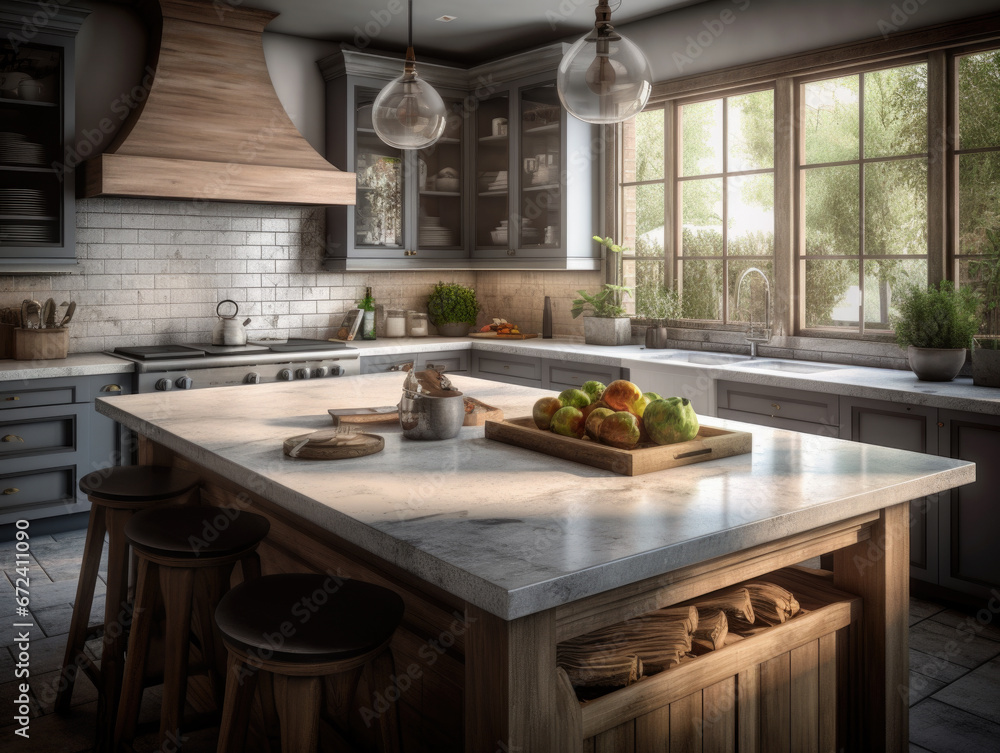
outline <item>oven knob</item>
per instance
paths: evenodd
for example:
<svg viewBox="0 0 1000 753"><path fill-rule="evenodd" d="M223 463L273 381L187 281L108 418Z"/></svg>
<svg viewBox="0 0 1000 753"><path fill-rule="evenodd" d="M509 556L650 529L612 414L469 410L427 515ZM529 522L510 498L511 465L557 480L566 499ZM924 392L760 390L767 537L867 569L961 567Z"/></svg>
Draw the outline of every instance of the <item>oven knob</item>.
<svg viewBox="0 0 1000 753"><path fill-rule="evenodd" d="M292 371L288 369L282 369L277 375L278 380L283 381L292 381L294 378Z"/></svg>
<svg viewBox="0 0 1000 753"><path fill-rule="evenodd" d="M246 375L244 379L244 384L259 384L261 381L261 376L255 372L251 372Z"/></svg>
<svg viewBox="0 0 1000 753"><path fill-rule="evenodd" d="M179 389L185 390L193 388L193 381L191 377L186 376L179 378L176 382L176 387Z"/></svg>
<svg viewBox="0 0 1000 753"><path fill-rule="evenodd" d="M341 376L342 372L341 366L337 365L331 367L330 376L334 377Z"/></svg>
<svg viewBox="0 0 1000 753"><path fill-rule="evenodd" d="M154 386L156 390L161 391L166 391L171 389L173 385L172 380L165 378L161 378L156 382Z"/></svg>
<svg viewBox="0 0 1000 753"><path fill-rule="evenodd" d="M329 370L327 367L319 367L312 370L312 376L318 378L322 378L328 376Z"/></svg>
<svg viewBox="0 0 1000 753"><path fill-rule="evenodd" d="M297 379L310 379L311 375L310 369L306 368L297 369L295 375Z"/></svg>

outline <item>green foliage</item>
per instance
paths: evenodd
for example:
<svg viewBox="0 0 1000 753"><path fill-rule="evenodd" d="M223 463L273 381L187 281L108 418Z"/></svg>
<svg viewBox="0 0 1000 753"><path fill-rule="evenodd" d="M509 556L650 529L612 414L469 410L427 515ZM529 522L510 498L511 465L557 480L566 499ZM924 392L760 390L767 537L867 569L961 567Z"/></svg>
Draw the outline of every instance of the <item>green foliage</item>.
<svg viewBox="0 0 1000 753"><path fill-rule="evenodd" d="M436 326L448 323L465 323L474 326L480 307L476 295L473 289L460 284L439 282L432 290L429 296L427 306L430 320Z"/></svg>
<svg viewBox="0 0 1000 753"><path fill-rule="evenodd" d="M987 241L982 248L986 253L981 257L970 259L968 266L970 285L983 299L983 320L981 330L984 335L995 337L1000 335L1000 233L988 228L984 228ZM996 339L991 346L996 348Z"/></svg>
<svg viewBox="0 0 1000 753"><path fill-rule="evenodd" d="M574 300L571 312L572 317L576 318L589 308L594 312L594 316L602 318L612 318L625 316L626 312L621 302L623 295L631 295L631 288L606 283L598 293L592 295L582 290L577 291L581 298Z"/></svg>
<svg viewBox="0 0 1000 753"><path fill-rule="evenodd" d="M366 293L364 297L357 302L358 307L365 311L375 311L375 306L374 297L370 293Z"/></svg>
<svg viewBox="0 0 1000 753"><path fill-rule="evenodd" d="M949 281L942 281L938 288L913 285L907 288L899 304L899 314L894 321L897 345L904 348L910 346L932 348L969 348L979 327L978 311L980 303L980 297L968 287L957 289Z"/></svg>

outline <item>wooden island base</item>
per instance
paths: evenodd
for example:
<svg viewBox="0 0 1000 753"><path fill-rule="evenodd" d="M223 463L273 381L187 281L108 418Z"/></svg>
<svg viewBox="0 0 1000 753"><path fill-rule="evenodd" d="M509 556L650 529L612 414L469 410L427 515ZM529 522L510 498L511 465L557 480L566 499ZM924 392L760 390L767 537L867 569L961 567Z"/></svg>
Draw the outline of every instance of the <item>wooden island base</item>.
<svg viewBox="0 0 1000 753"><path fill-rule="evenodd" d="M736 751L752 753L907 750L908 505L904 503L665 574L512 621L503 620L413 576L144 437L140 442L140 463L174 465L198 472L204 480L203 502L226 508L249 509L268 518L272 528L260 551L264 573L316 571L365 580L394 589L405 600L406 620L392 642L396 682L394 688L360 689L352 706L336 683L327 684L328 712L337 725L324 733L348 739L356 750L370 750L375 718L396 698L406 753L650 753L680 751ZM834 572L812 576L848 597L831 599L829 606L707 656L698 658L582 706L555 661L558 642L832 552Z"/></svg>

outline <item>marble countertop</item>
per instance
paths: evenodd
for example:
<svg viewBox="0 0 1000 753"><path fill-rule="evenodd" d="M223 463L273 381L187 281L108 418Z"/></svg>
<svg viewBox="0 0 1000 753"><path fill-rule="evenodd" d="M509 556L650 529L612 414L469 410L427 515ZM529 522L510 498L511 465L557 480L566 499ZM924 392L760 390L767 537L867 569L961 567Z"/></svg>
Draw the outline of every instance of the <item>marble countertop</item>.
<svg viewBox="0 0 1000 753"><path fill-rule="evenodd" d="M513 619L695 563L973 481L974 466L966 462L714 419L705 424L752 431L754 453L635 477L626 477L485 439L483 427L464 427L456 439L438 442L407 441L397 426L379 427L386 448L375 456L339 461L293 460L281 454L286 437L331 426L328 408L386 405L397 401L403 378L397 373L331 380L99 398L98 411L407 571L505 619ZM508 417L526 415L543 390L457 376L452 379L465 393L502 408Z"/></svg>
<svg viewBox="0 0 1000 753"><path fill-rule="evenodd" d="M68 377L118 373L132 373L135 365L129 361L102 353L70 354L66 359L40 360L26 360L0 359L0 381L14 381L60 377Z"/></svg>

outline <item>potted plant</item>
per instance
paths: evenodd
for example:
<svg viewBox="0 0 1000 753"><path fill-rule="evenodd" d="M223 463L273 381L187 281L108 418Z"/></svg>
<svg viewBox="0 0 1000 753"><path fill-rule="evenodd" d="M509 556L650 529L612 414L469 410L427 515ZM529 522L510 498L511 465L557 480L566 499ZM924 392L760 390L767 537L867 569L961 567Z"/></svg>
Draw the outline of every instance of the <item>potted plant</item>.
<svg viewBox="0 0 1000 753"><path fill-rule="evenodd" d="M636 301L636 311L638 315L646 317L649 321L645 336L645 348L650 349L662 349L668 347L668 332L667 325L669 321L678 319L681 314L681 303L676 291L661 284L657 286L649 286L637 292Z"/></svg>
<svg viewBox="0 0 1000 753"><path fill-rule="evenodd" d="M1000 233L987 228L985 232L987 241L985 254L978 258L970 259L968 266L969 278L973 288L981 295L983 306L980 336L976 339L972 354L973 383L982 386L1000 387Z"/></svg>
<svg viewBox="0 0 1000 753"><path fill-rule="evenodd" d="M367 340L376 340L376 334L375 302L372 294L371 287L367 287L366 292L364 297L358 301L357 306L363 311L362 318L362 339Z"/></svg>
<svg viewBox="0 0 1000 753"><path fill-rule="evenodd" d="M439 282L430 293L427 306L430 320L442 336L462 336L468 334L471 327L475 325L480 308L474 289L455 283L447 283Z"/></svg>
<svg viewBox="0 0 1000 753"><path fill-rule="evenodd" d="M899 314L894 319L897 344L906 349L910 367L921 381L952 381L965 364L966 352L979 328L979 296L968 287L956 289L950 281L941 281L939 287L914 285L907 289L899 304Z"/></svg>
<svg viewBox="0 0 1000 753"><path fill-rule="evenodd" d="M624 296L631 295L631 289L621 285L622 275L622 266L621 259L624 248L614 243L612 239L593 236L594 240L607 248L608 252L606 257L607 275L611 281L604 284L597 294L589 294L582 290L577 291L581 297L574 300L571 312L572 317L576 318L589 310L590 314L584 318L585 343L603 345L623 345L631 342L631 323L623 304Z"/></svg>

